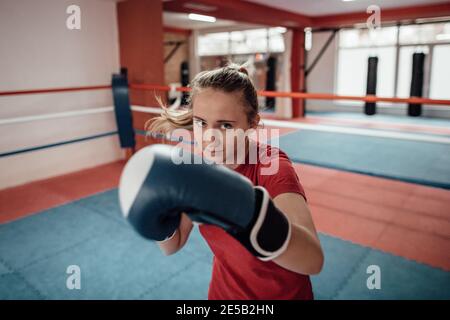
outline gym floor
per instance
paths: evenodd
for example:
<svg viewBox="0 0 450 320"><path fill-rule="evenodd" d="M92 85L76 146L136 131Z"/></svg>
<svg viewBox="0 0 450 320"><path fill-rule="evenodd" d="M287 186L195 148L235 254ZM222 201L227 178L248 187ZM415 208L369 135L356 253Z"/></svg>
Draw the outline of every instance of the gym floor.
<svg viewBox="0 0 450 320"><path fill-rule="evenodd" d="M371 128L367 129L368 118L362 115L327 113L313 113L302 119L294 119L281 129L280 146L290 157L305 189L316 226L319 232L326 259L323 271L312 279L315 299L450 299L450 123L444 120L422 119L407 119L384 115L370 118ZM211 272L212 254L196 228L184 249L172 256L165 257L154 243L143 240L124 223L118 206L117 187L124 160L0 191L0 299L206 299ZM59 272L72 264L79 265L83 272L83 290L66 290L66 273ZM387 290L366 290L367 267L374 264L383 269L382 288ZM330 124L356 130L344 133L322 131ZM270 115L264 121L272 127ZM314 127L297 128L297 124ZM362 125L367 131L360 132Z"/></svg>
<svg viewBox="0 0 450 320"><path fill-rule="evenodd" d="M184 300L151 304L171 314L168 304L190 305L186 300L229 299L310 299L309 274L315 300L341 301L346 300L414 300L450 300L450 1L442 0L91 0L0 0L0 303L4 300ZM292 222L288 230L273 206L257 215L249 209L235 215L238 207L264 208L266 197L247 195L220 169L209 167L192 179L195 168L183 167L188 177L162 166L170 161L153 161L156 151L124 173L126 162L142 149L156 143L175 144L175 126L191 136L193 127L218 128L227 135L234 129L251 129L261 116L263 131L272 146L278 147L290 157L299 182L288 163L272 159L283 165L269 178L257 166L231 167L268 191L276 207ZM193 208L189 218L227 227L246 226L253 249L275 262L261 262L216 229L208 234L195 224L185 246L180 247L190 221L184 219L177 237L161 246L153 240L167 237L161 225L173 210L140 210L140 200L146 205L160 204L180 208L180 202ZM144 240L141 226L157 231ZM196 141L206 145L210 130ZM13 306L13 312L35 308L18 308L16 303L2 302ZM132 221L141 214L153 222ZM262 250L266 241L278 251ZM182 147L192 146L187 136ZM146 180L143 184L136 183L136 176ZM279 237L284 246L273 246ZM303 187L307 204L300 196ZM249 238L240 237L244 247ZM184 195L196 195L197 202ZM230 147L221 154L229 157ZM207 170L220 172L211 176Z"/></svg>

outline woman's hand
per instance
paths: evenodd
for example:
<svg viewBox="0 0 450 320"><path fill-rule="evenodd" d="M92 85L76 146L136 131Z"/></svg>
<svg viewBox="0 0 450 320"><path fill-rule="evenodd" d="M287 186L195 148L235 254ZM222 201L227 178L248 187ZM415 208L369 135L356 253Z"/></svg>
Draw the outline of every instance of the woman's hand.
<svg viewBox="0 0 450 320"><path fill-rule="evenodd" d="M160 248L165 255L170 255L175 253L182 248L185 244L193 227L193 223L185 213L182 213L179 228L177 229L172 237L168 239L163 241L157 242Z"/></svg>

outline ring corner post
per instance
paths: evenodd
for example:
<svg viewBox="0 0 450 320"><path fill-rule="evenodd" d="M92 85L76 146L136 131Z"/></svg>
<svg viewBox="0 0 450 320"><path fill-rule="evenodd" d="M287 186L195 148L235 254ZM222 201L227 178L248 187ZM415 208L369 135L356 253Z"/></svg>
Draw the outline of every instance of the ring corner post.
<svg viewBox="0 0 450 320"><path fill-rule="evenodd" d="M120 144L121 148L125 149L125 158L128 159L134 153L136 144L135 137L135 133L133 127L133 120L129 97L129 91L127 75L127 68L121 68L120 74L113 74L111 83L113 96L115 117L118 131Z"/></svg>

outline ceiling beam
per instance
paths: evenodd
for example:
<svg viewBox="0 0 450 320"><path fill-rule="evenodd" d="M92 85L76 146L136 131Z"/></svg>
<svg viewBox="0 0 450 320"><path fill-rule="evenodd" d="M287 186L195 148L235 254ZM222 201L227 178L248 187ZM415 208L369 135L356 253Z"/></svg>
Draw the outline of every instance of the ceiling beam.
<svg viewBox="0 0 450 320"><path fill-rule="evenodd" d="M433 18L450 16L450 3L443 3L439 4L436 4L385 9L381 8L381 23L388 23L425 18ZM367 18L371 15L365 12L358 12L354 13L350 13L312 17L312 26L316 28L325 27L338 27L351 26L355 24L366 23Z"/></svg>
<svg viewBox="0 0 450 320"><path fill-rule="evenodd" d="M309 16L242 0L174 0L163 2L163 11L186 13L194 13L213 16L217 18L254 24L270 26L282 26L290 28L302 28L306 27L323 28L332 28L350 26L357 24L365 23L370 14L363 12L356 12L350 13L319 16ZM440 3L436 4L422 5L405 7L381 9L381 19L382 23L388 23L419 19L424 18L433 18L450 16L450 3Z"/></svg>
<svg viewBox="0 0 450 320"><path fill-rule="evenodd" d="M190 35L192 32L193 31L189 29L177 28L179 27L164 26L163 29L164 32L169 33L174 33L181 34L186 36L190 36Z"/></svg>
<svg viewBox="0 0 450 320"><path fill-rule="evenodd" d="M175 0L163 2L163 7L164 11L187 13L194 13L213 16L220 19L232 20L256 24L276 26L282 26L290 28L302 28L311 25L312 22L311 18L304 15L249 2L240 0Z"/></svg>

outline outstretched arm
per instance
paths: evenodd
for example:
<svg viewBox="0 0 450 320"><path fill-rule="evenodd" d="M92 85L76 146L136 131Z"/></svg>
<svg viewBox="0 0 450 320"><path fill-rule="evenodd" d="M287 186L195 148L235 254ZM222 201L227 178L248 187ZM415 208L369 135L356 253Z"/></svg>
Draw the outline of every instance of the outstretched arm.
<svg viewBox="0 0 450 320"><path fill-rule="evenodd" d="M291 237L286 251L272 261L291 271L308 275L317 274L321 271L324 261L324 255L320 243L311 215L310 211L304 198L300 195L296 193L285 193L279 195L274 198L274 203L289 219L291 226Z"/></svg>

